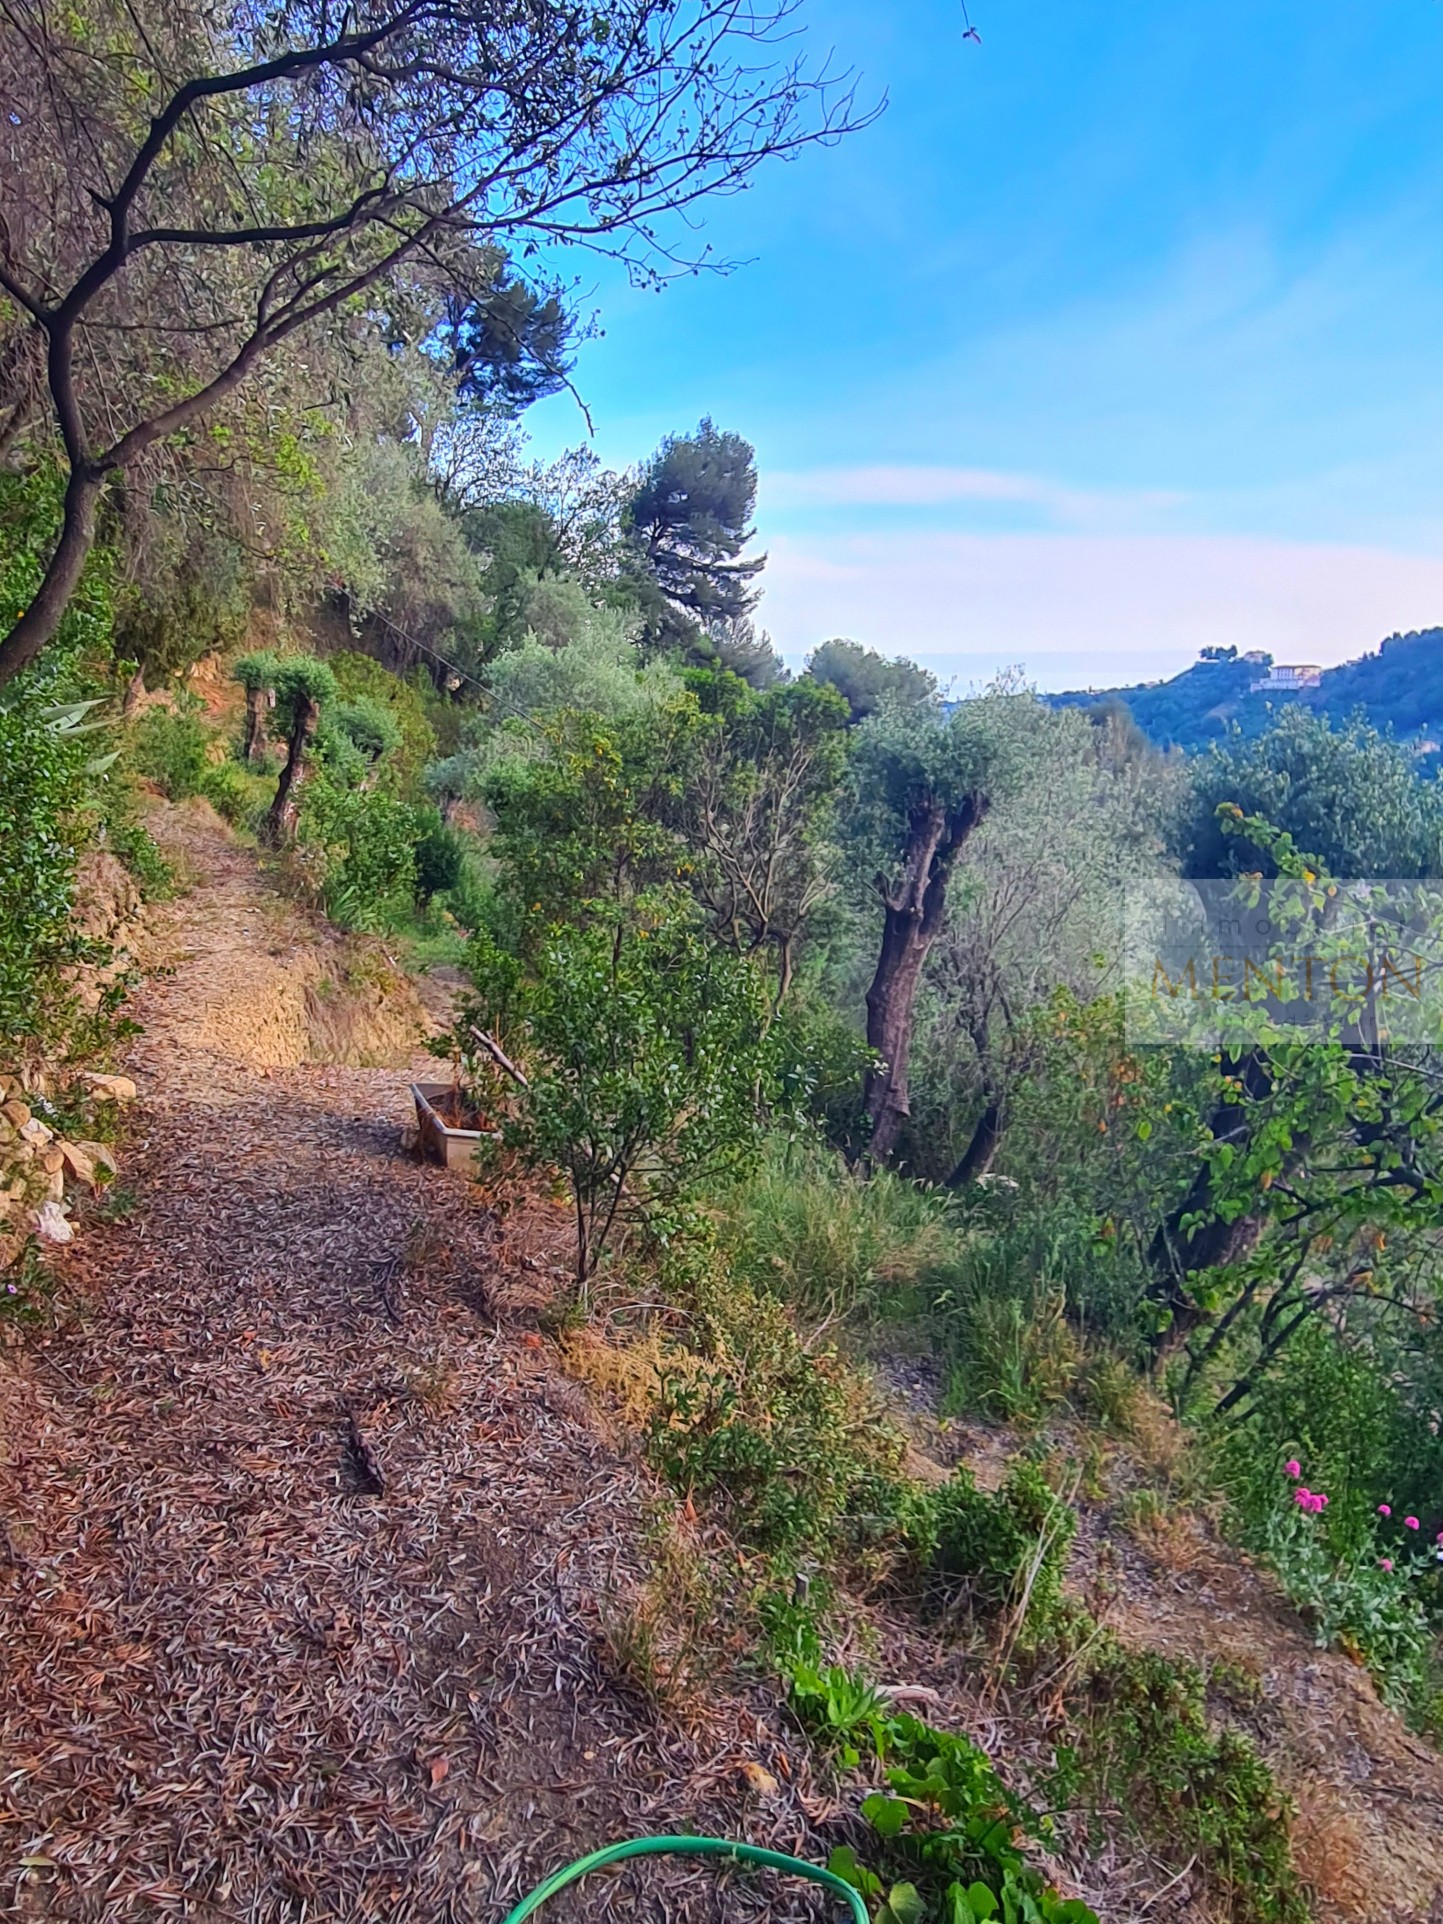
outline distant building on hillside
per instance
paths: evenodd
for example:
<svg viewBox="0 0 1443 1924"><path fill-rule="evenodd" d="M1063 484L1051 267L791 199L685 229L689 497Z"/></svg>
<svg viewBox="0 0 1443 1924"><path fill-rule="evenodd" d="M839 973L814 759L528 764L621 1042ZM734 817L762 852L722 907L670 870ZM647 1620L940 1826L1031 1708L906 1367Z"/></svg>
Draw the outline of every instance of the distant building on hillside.
<svg viewBox="0 0 1443 1924"><path fill-rule="evenodd" d="M1272 666L1268 675L1251 683L1249 692L1296 692L1300 690L1317 687L1321 681L1323 671L1320 665L1302 664L1288 665L1278 664Z"/></svg>
<svg viewBox="0 0 1443 1924"><path fill-rule="evenodd" d="M1246 663L1254 665L1270 666L1273 658L1267 651L1255 649L1243 653L1242 660Z"/></svg>

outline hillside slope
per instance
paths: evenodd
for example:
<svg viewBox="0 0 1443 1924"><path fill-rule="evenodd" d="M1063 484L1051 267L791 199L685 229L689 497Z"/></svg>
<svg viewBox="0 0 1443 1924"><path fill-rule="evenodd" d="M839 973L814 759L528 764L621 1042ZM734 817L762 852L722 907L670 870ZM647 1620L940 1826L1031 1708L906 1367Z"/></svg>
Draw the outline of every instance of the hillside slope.
<svg viewBox="0 0 1443 1924"><path fill-rule="evenodd" d="M856 1828L857 1787L839 1783L795 1728L727 1608L744 1561L723 1532L653 1480L604 1390L589 1399L543 1332L550 1282L564 1256L565 1218L538 1196L500 1212L459 1176L416 1164L401 1149L413 1063L391 1036L388 1067L342 1066L359 1035L277 1021L332 939L278 895L204 806L167 811L157 828L196 886L162 912L133 1067L143 1095L126 1172L139 1194L90 1221L67 1259L77 1313L53 1336L0 1356L0 1815L9 1915L65 1919L491 1920L548 1869L614 1836L685 1828L749 1838L820 1861ZM1129 1495L1154 1468L1142 1447L1114 1446L1091 1478L1070 1583L1132 1645L1230 1665L1252 1692L1220 1712L1253 1736L1300 1810L1294 1850L1324 1924L1435 1924L1443 1914L1443 1762L1379 1705L1364 1671L1313 1649L1302 1623L1245 1560L1190 1523L1141 1548L1126 1522ZM840 1661L871 1660L1014 1774L1046 1770L1058 1735L1054 1676L1006 1686L975 1647L882 1594L847 1598ZM1106 1809L1090 1842L1084 1814L1056 1871L1112 1924L1223 1920L1186 1855L1132 1836L1125 1811ZM564 1915L745 1923L831 1916L805 1893L657 1866L589 1889ZM656 1582L662 1545L681 1545L716 1576L693 1664L700 1685L672 1701L647 1688L645 1655L627 1647L628 1601ZM988 1483L1025 1438L941 1422L916 1370L896 1375L891 1400L936 1473L965 1458Z"/></svg>
<svg viewBox="0 0 1443 1924"><path fill-rule="evenodd" d="M1161 747L1201 748L1235 724L1248 734L1260 731L1280 706L1299 704L1339 721L1361 709L1378 729L1390 729L1401 738L1436 742L1443 734L1443 627L1390 636L1374 651L1323 672L1318 686L1292 692L1252 691L1251 684L1268 673L1264 666L1244 660L1201 660L1171 679L1098 690L1072 691L1047 697L1056 706L1090 706L1118 701L1126 706L1139 727Z"/></svg>

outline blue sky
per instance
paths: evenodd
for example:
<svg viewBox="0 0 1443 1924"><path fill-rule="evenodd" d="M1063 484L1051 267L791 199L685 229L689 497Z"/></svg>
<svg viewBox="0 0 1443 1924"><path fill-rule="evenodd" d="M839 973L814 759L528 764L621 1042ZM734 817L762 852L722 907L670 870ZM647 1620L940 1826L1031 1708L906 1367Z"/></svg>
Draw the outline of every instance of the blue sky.
<svg viewBox="0 0 1443 1924"><path fill-rule="evenodd" d="M794 665L831 633L918 658L961 689L1017 662L1044 687L1099 685L1174 672L1210 640L1271 648L1283 660L1341 661L1396 629L1443 622L1443 0L1137 0L1107 9L1058 0L969 0L982 44L965 41L958 0L807 0L808 43L861 70L863 91L890 97L882 119L841 145L765 171L748 192L707 210L706 241L739 267L640 293L606 269L585 272L605 333L582 349L578 373L605 460L626 466L707 412L758 447L760 540L770 554L761 619ZM527 417L541 454L582 438L574 403L557 396Z"/></svg>

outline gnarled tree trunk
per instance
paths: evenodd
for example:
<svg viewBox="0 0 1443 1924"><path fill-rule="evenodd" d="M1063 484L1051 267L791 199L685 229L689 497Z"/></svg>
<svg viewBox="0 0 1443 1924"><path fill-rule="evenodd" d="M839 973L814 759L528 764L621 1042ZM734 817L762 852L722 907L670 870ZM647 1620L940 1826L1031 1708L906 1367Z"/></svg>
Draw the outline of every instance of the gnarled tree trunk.
<svg viewBox="0 0 1443 1924"><path fill-rule="evenodd" d="M94 541L97 508L104 485L104 477L86 468L73 468L66 488L60 532L39 589L0 643L0 685L5 684L28 667L55 633L83 571Z"/></svg>
<svg viewBox="0 0 1443 1924"><path fill-rule="evenodd" d="M965 1151L946 1180L946 1186L951 1189L960 1189L990 1173L1002 1137L1005 1119L1004 1104L1000 1094L988 1098Z"/></svg>
<svg viewBox="0 0 1443 1924"><path fill-rule="evenodd" d="M986 816L988 797L972 793L950 808L934 799L919 805L910 817L901 881L892 889L879 879L885 914L881 952L867 997L867 1042L882 1060L868 1072L864 1094L865 1113L872 1124L868 1152L875 1162L889 1158L909 1109L908 1068L915 1001L925 963L945 919L947 885L967 839Z"/></svg>
<svg viewBox="0 0 1443 1924"><path fill-rule="evenodd" d="M309 749L315 735L320 715L320 705L314 698L298 693L295 701L287 758L267 820L267 839L273 847L282 847L294 840L297 825L302 786L309 772Z"/></svg>

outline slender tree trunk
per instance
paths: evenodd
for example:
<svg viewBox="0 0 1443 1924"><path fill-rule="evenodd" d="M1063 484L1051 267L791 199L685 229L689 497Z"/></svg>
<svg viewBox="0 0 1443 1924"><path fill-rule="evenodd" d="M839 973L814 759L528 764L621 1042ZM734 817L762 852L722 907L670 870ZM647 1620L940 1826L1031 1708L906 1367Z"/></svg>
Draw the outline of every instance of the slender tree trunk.
<svg viewBox="0 0 1443 1924"><path fill-rule="evenodd" d="M946 1181L946 1187L959 1190L989 1173L1000 1145L1005 1123L1004 1105L1000 1095L988 1099L965 1151Z"/></svg>
<svg viewBox="0 0 1443 1924"><path fill-rule="evenodd" d="M60 533L41 584L33 598L0 643L0 685L6 684L30 665L54 635L77 585L94 541L96 510L104 485L103 478L86 469L73 469L66 489Z"/></svg>
<svg viewBox="0 0 1443 1924"><path fill-rule="evenodd" d="M309 772L309 749L317 728L320 713L319 704L308 697L298 696L289 740L288 755L267 820L267 839L273 847L283 847L294 840L298 819L302 786Z"/></svg>
<svg viewBox="0 0 1443 1924"><path fill-rule="evenodd" d="M780 1009L790 990L794 975L793 934L788 934L780 938L778 945L778 984L773 1006L774 1011Z"/></svg>
<svg viewBox="0 0 1443 1924"><path fill-rule="evenodd" d="M1211 1212L1212 1173L1207 1161L1201 1161L1184 1197L1157 1228L1147 1254L1153 1278L1147 1290L1148 1300L1171 1313L1169 1323L1154 1340L1154 1351L1159 1358L1171 1352L1206 1318L1189 1288L1189 1279L1202 1271L1243 1261L1259 1242L1266 1219L1262 1213L1244 1214L1228 1222ZM1236 1068L1248 1101L1264 1100L1272 1086L1271 1073L1263 1053L1253 1049ZM1208 1126L1214 1141L1237 1140L1246 1127L1246 1111L1240 1104L1222 1103L1215 1110ZM1185 1217L1202 1215L1203 1219L1188 1232L1181 1228Z"/></svg>
<svg viewBox="0 0 1443 1924"><path fill-rule="evenodd" d="M867 1151L874 1162L884 1161L892 1154L902 1125L909 1113L908 1066L916 995L928 955L945 921L947 884L967 839L987 814L988 798L974 793L949 810L935 799L917 807L911 818L901 882L884 893L884 928L878 963L867 997L867 1042L881 1062L868 1071L864 1092L864 1110L872 1125Z"/></svg>
<svg viewBox="0 0 1443 1924"><path fill-rule="evenodd" d="M243 748L243 758L247 764L255 764L263 759L268 745L266 719L269 690L264 687L246 689L246 715Z"/></svg>

